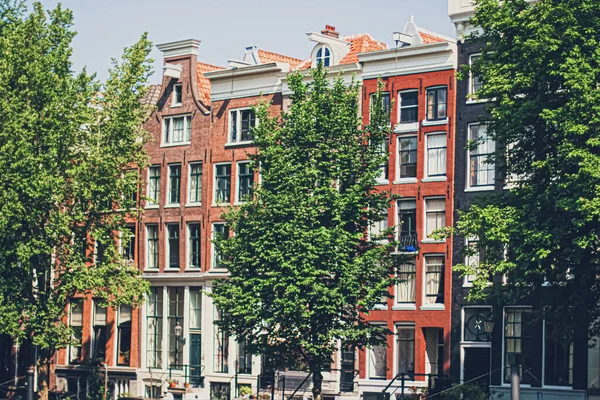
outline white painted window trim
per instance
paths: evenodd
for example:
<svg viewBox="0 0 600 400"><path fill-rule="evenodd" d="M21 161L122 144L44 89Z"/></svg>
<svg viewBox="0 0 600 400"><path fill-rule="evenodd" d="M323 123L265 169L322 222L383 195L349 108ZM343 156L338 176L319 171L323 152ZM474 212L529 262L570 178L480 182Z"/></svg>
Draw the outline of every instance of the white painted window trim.
<svg viewBox="0 0 600 400"><path fill-rule="evenodd" d="M419 100L419 91L418 87L413 89L404 89L397 92L398 105L397 112L397 120L398 122L395 127L395 132L414 132L418 131L419 119L418 120ZM401 122L402 100L402 93L410 93L415 91L417 94L417 107L416 105L417 113L417 121L413 122Z"/></svg>
<svg viewBox="0 0 600 400"><path fill-rule="evenodd" d="M186 190L187 194L186 202L185 206L188 207L197 206L201 206L202 202L202 190L200 194L201 200L200 202L191 202L191 192L190 194L191 187L191 176L192 166L199 165L201 169L202 173L200 178L201 184L203 177L203 161L193 161L188 163L187 182L187 186ZM180 200L181 202L181 197Z"/></svg>
<svg viewBox="0 0 600 400"><path fill-rule="evenodd" d="M427 213L428 209L427 202L429 200L444 200L445 204L444 212L445 216L445 226L447 226L447 222L446 218L448 217L447 210L446 197L442 195L436 196L429 196L423 198L423 233L421 243L445 243L445 240L437 240L428 237L427 226Z"/></svg>
<svg viewBox="0 0 600 400"><path fill-rule="evenodd" d="M465 341L464 337L465 331L464 333L465 315L465 309L478 309L485 308L490 309L490 312L494 311L492 305L469 305L461 307L461 314L460 341L460 345L467 344L471 345L476 344L478 345L485 344L485 346L476 346L479 347L491 347L491 341L487 342L483 342Z"/></svg>
<svg viewBox="0 0 600 400"><path fill-rule="evenodd" d="M215 227L217 225L225 225L227 224L223 221L219 221L215 222L211 222L211 244L210 265L210 270L213 271L221 272L222 271L226 271L226 268L218 268L215 266L215 262L216 248L214 241L215 237L215 232L216 234Z"/></svg>
<svg viewBox="0 0 600 400"><path fill-rule="evenodd" d="M392 366L393 370L393 376L395 376L399 373L398 356L398 350L399 352L398 343L398 334L400 329L407 328L412 328L414 331L414 357L413 361L416 365L417 352L416 345L416 332L417 334L416 325L414 322L395 322L394 325L392 352L393 356L393 362Z"/></svg>
<svg viewBox="0 0 600 400"><path fill-rule="evenodd" d="M145 271L158 271L159 269L159 264L155 267L150 267L150 255L148 241L149 243L149 228L152 227L156 227L157 231L157 238L159 238L158 229L158 224L156 223L147 223L145 226L145 239L144 243L145 253ZM157 240L157 244L158 246L158 242ZM157 262L158 264L158 260L157 258Z"/></svg>
<svg viewBox="0 0 600 400"><path fill-rule="evenodd" d="M427 182L446 181L448 170L448 133L445 131L432 131L424 134L425 138L424 149L424 177L421 182ZM446 156L445 171L444 175L429 176L428 157L428 144L430 136L439 135L441 136L443 133L446 143Z"/></svg>
<svg viewBox="0 0 600 400"><path fill-rule="evenodd" d="M191 237L190 225L196 224L201 226L201 221L186 221L185 238L184 242L186 243L184 250L185 252L185 271L194 272L200 272L202 266L200 265L196 268L190 267L190 252L192 247L190 243ZM202 248L201 241L201 233L200 236L200 249L199 247L200 253ZM201 253L198 257L201 265Z"/></svg>
<svg viewBox="0 0 600 400"><path fill-rule="evenodd" d="M544 318L542 326L542 369L541 384L543 389L562 390L569 391L573 390L573 383L569 386L546 385L545 382L546 357L546 321Z"/></svg>
<svg viewBox="0 0 600 400"><path fill-rule="evenodd" d="M465 180L466 178L465 187L465 192L471 192L490 191L494 190L494 184L489 185L475 186L471 186L470 179L470 155L471 151L467 146L466 153L466 173ZM467 145L468 145L470 134L471 128L472 126L487 125L487 122L475 122L467 124L467 133L466 131ZM496 174L496 166L494 166L494 170Z"/></svg>
<svg viewBox="0 0 600 400"><path fill-rule="evenodd" d="M149 199L150 195L150 170L153 168L158 168L159 172L161 173L159 181L159 197L157 202L156 203L152 203L148 200L145 201L145 208L148 209L158 209L160 206L160 189L162 177L162 170L161 165L150 165L147 169L147 177L146 194Z"/></svg>
<svg viewBox="0 0 600 400"><path fill-rule="evenodd" d="M317 67L319 60L317 55L319 51L319 50L323 50L322 57L323 61L326 57L325 54L325 50L329 50L329 65L327 66L323 65L325 68L334 66L335 65L334 58L334 54L330 46L329 46L325 44L320 44L315 48L314 52L314 56L313 67Z"/></svg>
<svg viewBox="0 0 600 400"><path fill-rule="evenodd" d="M248 140L244 141L240 140L236 141L232 141L232 114L235 113L236 122L236 126L240 128L240 136L241 134L241 111L252 110L252 106L246 106L248 107L243 107L231 109L228 110L228 119L227 140L225 146L236 146L241 145L252 144L253 142L252 140ZM255 123L254 127L258 126L259 122L258 118L255 114Z"/></svg>
<svg viewBox="0 0 600 400"><path fill-rule="evenodd" d="M449 301L444 294L444 303L433 303L431 304L427 303L427 258L432 257L440 257L444 260L443 263L443 267L441 275L441 283L445 293L446 286L446 282L445 278L446 274L447 262L446 257L444 253L427 253L423 255L422 260L422 264L421 273L422 277L421 304L420 310L445 310L445 304Z"/></svg>
<svg viewBox="0 0 600 400"><path fill-rule="evenodd" d="M528 308L533 310L533 306L523 305L517 306L504 306L502 310L502 344L501 363L502 367L501 372L502 370L501 377L501 387L509 387L512 385L509 383L504 383L504 369L509 366L505 366L505 334L506 312L507 309L521 309ZM529 388L532 386L529 384L525 384L521 383L520 387L525 388Z"/></svg>
<svg viewBox="0 0 600 400"><path fill-rule="evenodd" d="M236 162L236 167L235 176L236 184L234 185L235 189L234 198L234 205L240 205L244 203L246 203L239 198L240 178L240 174L239 176L240 168L240 164L251 164L251 160L242 160Z"/></svg>
<svg viewBox="0 0 600 400"><path fill-rule="evenodd" d="M180 234L181 228L179 222L165 222L164 230L165 234L164 236L165 246L165 266L164 271L179 271L181 267L181 257L179 257L179 268L171 268L169 265L170 254L169 241L169 226L177 226L178 234L178 238L180 249L179 253L181 254L181 232Z"/></svg>
<svg viewBox="0 0 600 400"><path fill-rule="evenodd" d="M218 162L213 164L213 176L212 205L213 207L225 205L230 204L232 199L232 192L236 190L236 186L232 180L233 171L232 170L232 162ZM217 181L216 172L217 166L221 166L223 165L230 165L230 185L229 202L217 203L216 201Z"/></svg>
<svg viewBox="0 0 600 400"><path fill-rule="evenodd" d="M413 133L409 134L398 135L396 139L396 149L395 160L396 158L395 167L395 177L396 179L392 182L395 184L409 184L418 182L418 177L400 177L400 143L401 139L417 138L416 159L417 157L417 173L419 164L418 162L419 158L418 141L418 135Z"/></svg>
<svg viewBox="0 0 600 400"><path fill-rule="evenodd" d="M441 125L448 124L449 118L448 106L449 102L449 90L448 85L434 85L436 86L425 87L425 117L422 121L422 126L428 126ZM428 119L427 110L428 105L427 102L428 94L429 90L441 89L439 88L446 88L446 118L442 119L430 120Z"/></svg>
<svg viewBox="0 0 600 400"><path fill-rule="evenodd" d="M176 208L180 207L181 201L181 190L183 185L182 172L182 164L179 162L167 164L167 187L165 199L165 203L164 208ZM171 168L176 166L180 166L179 181L179 202L175 203L170 203L171 181L170 177L171 175Z"/></svg>
<svg viewBox="0 0 600 400"><path fill-rule="evenodd" d="M371 354L373 350L372 348L367 348L366 351L367 362L366 363L366 379L380 381L384 382L387 378L386 376L382 377L371 377L371 368L373 367L371 361ZM378 321L376 322L369 322L369 324L374 326L381 327L385 327L388 325L382 321ZM388 366L387 353L386 355L386 375L387 373L387 364ZM386 349L387 352L387 346Z"/></svg>
<svg viewBox="0 0 600 400"><path fill-rule="evenodd" d="M173 91L172 95L171 108L181 107L183 98L183 88L181 83L178 83L173 85ZM181 102L177 102L176 99L176 93L178 87L180 89L181 97Z"/></svg>
<svg viewBox="0 0 600 400"><path fill-rule="evenodd" d="M191 114L187 113L186 114L182 114L167 116L163 117L161 123L161 143L160 147L173 147L185 145L189 145L191 142L191 137L189 141L185 136L187 135L187 128L188 130L187 123L188 119L185 117L190 117L190 123L192 123L191 118ZM167 143L166 141L165 120L171 120L169 126L171 130L171 137L172 135L173 119L177 118L183 118L184 124L184 140L180 142L174 143Z"/></svg>

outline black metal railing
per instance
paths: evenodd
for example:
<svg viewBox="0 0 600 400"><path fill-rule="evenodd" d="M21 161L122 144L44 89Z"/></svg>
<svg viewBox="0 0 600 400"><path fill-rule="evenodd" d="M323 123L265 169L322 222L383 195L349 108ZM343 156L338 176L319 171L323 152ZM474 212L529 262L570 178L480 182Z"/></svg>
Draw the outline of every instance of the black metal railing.
<svg viewBox="0 0 600 400"><path fill-rule="evenodd" d="M427 386L428 394L432 395L450 387L451 385L450 376L439 374L423 374L410 372L408 373L398 373L382 391L380 396L382 400L389 400L391 395L388 390L396 381L400 380L400 394L397 388L394 392L400 395L406 395L405 390L407 389L406 382L411 382L420 381L415 378L427 378Z"/></svg>
<svg viewBox="0 0 600 400"><path fill-rule="evenodd" d="M402 252L414 252L418 251L418 240L416 232L400 232L398 239L398 250Z"/></svg>
<svg viewBox="0 0 600 400"><path fill-rule="evenodd" d="M168 379L173 379L173 376L182 377L184 380L184 384L188 383L195 386L202 388L204 387L204 375L203 377L204 365L178 364L170 364L168 370Z"/></svg>

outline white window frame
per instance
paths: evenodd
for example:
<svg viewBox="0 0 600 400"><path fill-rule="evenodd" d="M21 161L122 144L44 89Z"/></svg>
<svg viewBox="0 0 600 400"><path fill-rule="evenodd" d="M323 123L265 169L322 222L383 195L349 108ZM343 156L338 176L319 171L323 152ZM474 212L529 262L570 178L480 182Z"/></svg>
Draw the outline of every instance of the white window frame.
<svg viewBox="0 0 600 400"><path fill-rule="evenodd" d="M253 140L241 140L241 111L252 110L252 107L248 107L244 107L231 109L228 110L228 122L227 139L226 146L237 145L242 145L249 144L253 143ZM235 113L236 123L236 127L239 127L240 131L240 139L236 141L232 141L232 129L233 123L232 114ZM259 120L255 113L255 123L253 128L257 127L259 123Z"/></svg>
<svg viewBox="0 0 600 400"><path fill-rule="evenodd" d="M544 318L542 326L542 345L543 343L542 352L542 375L541 379L542 383L542 388L557 390L565 390L569 391L573 390L574 382L569 385L562 386L556 385L547 385L545 381L546 379L545 375L546 365L546 321ZM572 342L571 345L574 346L574 342ZM573 375L573 382L575 377Z"/></svg>
<svg viewBox="0 0 600 400"><path fill-rule="evenodd" d="M515 306L504 306L502 309L502 327L501 325L502 333L502 346L501 361L502 365L501 382L501 387L509 387L512 385L509 383L504 383L504 371L506 367L508 367L505 363L505 335L506 313L506 309L526 309L524 308L531 309L533 312L533 307L528 305L517 305ZM532 384L525 384L521 383L519 387L526 388L530 388Z"/></svg>
<svg viewBox="0 0 600 400"><path fill-rule="evenodd" d="M201 251L202 247L201 230L201 221L187 221L186 224L186 241L185 239L186 244L185 249L186 257L186 262L185 269L191 271L197 271L197 272L201 270ZM191 267L190 264L191 259L190 255L191 249L190 243L191 239L191 234L190 225L199 225L200 230L199 231L199 263L198 267Z"/></svg>
<svg viewBox="0 0 600 400"><path fill-rule="evenodd" d="M173 85L172 101L171 105L172 109L174 107L179 107L182 105L183 93L182 83L178 83ZM177 102L176 99L176 95L178 87L181 95L181 101Z"/></svg>
<svg viewBox="0 0 600 400"><path fill-rule="evenodd" d="M447 222L448 213L446 197L444 196L430 196L423 199L424 208L423 206L423 233L421 243L445 243L445 240L436 240L433 238L429 238L429 233L427 229L427 223L428 201L431 200L444 200L445 207L444 210L444 226L448 226L448 220Z"/></svg>
<svg viewBox="0 0 600 400"><path fill-rule="evenodd" d="M192 171L192 167L198 165L200 166L201 173L200 178L200 182L201 186L204 173L203 168L203 161L193 161L188 164L187 185L186 191L187 193L187 199L186 206L200 206L202 203L202 189L200 192L200 202L195 202L191 201L191 187L192 177L191 173Z"/></svg>
<svg viewBox="0 0 600 400"><path fill-rule="evenodd" d="M232 191L236 192L235 182L232 182L232 177L233 173L232 168L232 162L218 162L213 164L213 180L212 201L212 206L217 206L231 204L232 197ZM225 165L230 165L230 171L229 180L230 178L229 187L229 202L217 202L217 178L216 174L217 166L222 166ZM235 192L233 194L235 197Z"/></svg>
<svg viewBox="0 0 600 400"><path fill-rule="evenodd" d="M464 243L465 249L467 249L469 245L469 242L479 242L479 239L475 237L469 237L465 238ZM473 275L465 275L463 278L463 287L471 287L473 286L472 281L469 281L469 277ZM470 258L466 253L464 259L464 264L468 266L469 264L469 258ZM480 258L480 254L478 253L478 254Z"/></svg>
<svg viewBox="0 0 600 400"><path fill-rule="evenodd" d="M397 114L397 120L398 122L395 128L395 133L401 133L414 132L418 131L419 123L419 89L404 89L397 92L398 105ZM417 103L416 107L417 111L417 120L414 122L404 122L401 120L402 104L402 94L408 93L412 93L417 92ZM416 106L411 106L409 107L413 108Z"/></svg>
<svg viewBox="0 0 600 400"><path fill-rule="evenodd" d="M165 222L164 230L165 234L164 236L165 246L165 270L169 270L173 271L181 269L181 227L179 222ZM169 232L169 226L177 226L178 236L177 238L179 243L179 264L178 268L171 268L169 264L170 259Z"/></svg>
<svg viewBox="0 0 600 400"><path fill-rule="evenodd" d="M150 175L150 171L155 168L158 169L159 173L158 188L158 192L157 201L149 200L146 201L145 208L159 208L160 206L161 189L162 171L162 165L149 165L147 172L147 197L150 198L150 192L151 184Z"/></svg>
<svg viewBox="0 0 600 400"><path fill-rule="evenodd" d="M413 274L415 282L415 297L413 302L399 302L399 288L400 282L396 283L394 289L395 293L394 294L394 306L391 308L394 310L416 310L416 303L419 296L418 292L419 292L416 280L417 276L417 259L415 252L415 257L411 260L409 260L401 265L404 265L410 263L414 264L414 272Z"/></svg>
<svg viewBox="0 0 600 400"><path fill-rule="evenodd" d="M447 181L448 165L448 135L446 131L435 131L433 132L429 132L425 134L424 159L424 163L425 177L421 180L424 182ZM444 135L446 145L445 148L445 155L446 161L444 166L445 170L443 175L437 175L431 176L429 169L429 147L428 149L429 141L431 136L440 136Z"/></svg>
<svg viewBox="0 0 600 400"><path fill-rule="evenodd" d="M161 147L172 147L176 146L189 145L191 142L191 126L190 129L190 138L187 138L188 126L188 116L189 118L189 123L193 125L192 118L191 114L187 113L188 114L181 114L163 117L161 123ZM173 119L183 118L183 130L184 140L180 142L167 142L167 133L165 129L166 121L170 119L169 126L170 132L168 132L170 137L172 138L173 132Z"/></svg>
<svg viewBox="0 0 600 400"><path fill-rule="evenodd" d="M182 175L183 169L181 163L172 163L167 165L167 188L165 202L165 208L175 208L180 206L182 198L181 198L183 182ZM175 203L170 203L171 185L171 168L179 166L179 202Z"/></svg>
<svg viewBox="0 0 600 400"><path fill-rule="evenodd" d="M472 97L475 95L474 86L473 74L470 70L469 74L468 89L468 95L467 102L471 102L475 103L480 102ZM469 54L469 58L468 60L469 66L470 68L473 64L473 59L476 57L481 57L482 53L478 52L479 53L475 53Z"/></svg>
<svg viewBox="0 0 600 400"><path fill-rule="evenodd" d="M471 151L467 146L466 153L466 173L465 180L466 178L465 187L465 192L474 191L490 191L494 190L495 182L491 184L478 186L471 186L470 173L471 173L470 168L471 168L470 163ZM484 125L488 126L487 122L474 122L468 124L466 133L467 143L470 141L469 136L470 138L471 127L476 126ZM497 173L495 162L494 167L495 174Z"/></svg>
<svg viewBox="0 0 600 400"><path fill-rule="evenodd" d="M423 126L444 125L448 123L449 119L448 119L450 114L449 111L449 85L436 85L425 88L425 115L422 124ZM428 92L431 90L441 89L442 88L446 88L446 117L442 119L428 119Z"/></svg>
<svg viewBox="0 0 600 400"><path fill-rule="evenodd" d="M406 135L401 135L397 136L396 143L395 160L396 158L395 167L395 171L396 169L394 184L401 184L416 183L418 180L417 176L420 168L418 163L419 155L419 143L418 136L413 134ZM402 139L409 139L414 137L416 140L416 170L415 177L401 177L401 172L400 168L401 166L400 147L400 143Z"/></svg>
<svg viewBox="0 0 600 400"><path fill-rule="evenodd" d="M211 244L210 265L210 269L213 270L219 271L223 270L227 270L224 268L220 268L215 266L216 247L214 242L216 230L215 231L215 226L218 225L226 225L226 223L224 222L212 222L211 227Z"/></svg>
<svg viewBox="0 0 600 400"><path fill-rule="evenodd" d="M407 329L411 328L414 332L413 345L413 363L416 364L417 352L416 344L417 328L415 323L411 322L400 322L394 324L393 364L394 377L399 373L399 359L398 334L401 329ZM405 382L410 382L409 380Z"/></svg>
<svg viewBox="0 0 600 400"><path fill-rule="evenodd" d="M236 184L234 185L235 189L235 195L234 204L237 205L244 203L245 202L241 200L239 196L240 182L240 165L242 164L246 164L250 165L252 161L248 160L244 160L236 162L236 172L235 174ZM255 183L253 177L253 185L257 184ZM253 172L252 170L253 174L254 176L254 170ZM230 192L230 196L231 198L231 194Z"/></svg>
<svg viewBox="0 0 600 400"><path fill-rule="evenodd" d="M323 62L323 67L330 67L334 65L333 51L330 47L324 44L320 44L322 45L317 46L315 50L314 67L316 67L321 59ZM325 64L324 60L328 57L329 61L328 65L325 65ZM329 51L329 57L326 56L325 53L326 50ZM318 55L319 51L322 51L322 55L320 58Z"/></svg>
<svg viewBox="0 0 600 400"><path fill-rule="evenodd" d="M438 257L443 258L443 266L441 274L441 285L445 292L448 284L452 284L446 282L445 278L447 274L446 271L449 267L444 253L428 253L423 255L422 260L422 267L421 272L422 278L421 303L422 304L420 308L422 310L445 310L445 306L448 301L444 293L443 298L443 303L427 303L427 258Z"/></svg>
<svg viewBox="0 0 600 400"><path fill-rule="evenodd" d="M156 246L158 246L160 238L159 237L158 223L149 223L145 225L145 251L146 259L145 270L158 271L160 263L159 262L160 257L159 256L159 251L157 251L157 257L156 261L157 265L154 267L150 267L150 262L149 239L149 233L150 227L155 227L157 235Z"/></svg>
<svg viewBox="0 0 600 400"><path fill-rule="evenodd" d="M375 380L380 381L385 381L387 378L387 366L389 361L387 355L387 350L389 347L385 346L386 356L386 363L385 368L386 366L385 375L382 377L373 377L371 373L373 367L371 359L371 355L373 350L372 348L367 348L366 355L367 358L366 363L366 378ZM387 327L386 323L382 321L381 322L369 322L369 324L374 326L381 327ZM387 334L386 336L386 344L387 342Z"/></svg>
<svg viewBox="0 0 600 400"><path fill-rule="evenodd" d="M490 353L490 362L489 371L492 372L491 365L491 347L492 343L491 340L487 342L480 342L464 341L465 310L469 308L485 308L492 310L492 306L484 305L472 305L468 306L463 306L461 309L460 347L460 383L464 383L464 371L465 349L470 348L485 348L489 349Z"/></svg>

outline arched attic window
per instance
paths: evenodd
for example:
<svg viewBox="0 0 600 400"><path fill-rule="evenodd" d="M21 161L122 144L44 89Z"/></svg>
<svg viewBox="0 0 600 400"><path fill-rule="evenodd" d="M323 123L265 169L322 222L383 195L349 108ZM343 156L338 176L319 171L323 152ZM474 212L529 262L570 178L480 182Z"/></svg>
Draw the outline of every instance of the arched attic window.
<svg viewBox="0 0 600 400"><path fill-rule="evenodd" d="M321 46L317 51L316 56L316 64L321 63L325 67L327 67L331 65L331 52L329 48L325 46Z"/></svg>

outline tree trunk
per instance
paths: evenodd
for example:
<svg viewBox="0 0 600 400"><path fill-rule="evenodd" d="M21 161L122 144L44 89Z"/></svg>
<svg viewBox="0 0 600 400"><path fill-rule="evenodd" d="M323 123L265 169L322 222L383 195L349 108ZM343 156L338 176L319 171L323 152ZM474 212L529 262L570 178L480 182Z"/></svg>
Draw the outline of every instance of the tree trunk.
<svg viewBox="0 0 600 400"><path fill-rule="evenodd" d="M322 386L323 376L322 376L320 368L312 371L313 389L312 387L313 400L322 400Z"/></svg>
<svg viewBox="0 0 600 400"><path fill-rule="evenodd" d="M50 366L51 352L47 350L40 350L39 355L37 362L37 376L38 398L40 400L48 400L49 390Z"/></svg>

